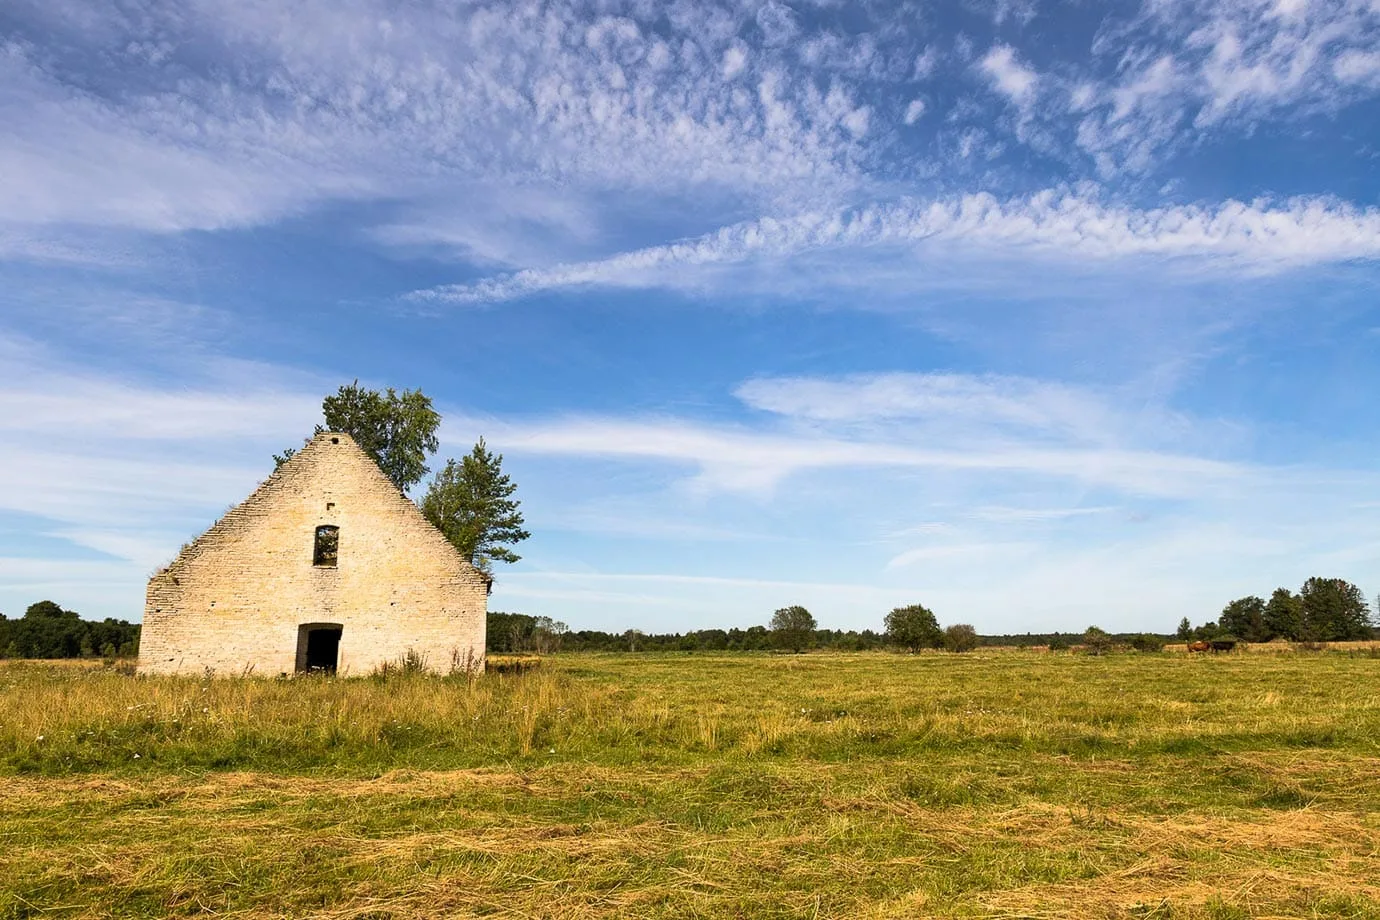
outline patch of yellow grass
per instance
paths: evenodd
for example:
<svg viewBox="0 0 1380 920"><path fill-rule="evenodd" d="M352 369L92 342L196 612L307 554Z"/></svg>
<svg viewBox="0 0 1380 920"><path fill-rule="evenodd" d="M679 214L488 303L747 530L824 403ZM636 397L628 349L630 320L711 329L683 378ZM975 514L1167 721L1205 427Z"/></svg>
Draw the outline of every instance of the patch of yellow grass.
<svg viewBox="0 0 1380 920"><path fill-rule="evenodd" d="M832 655L550 656L536 670L461 678L218 680L138 678L102 671L25 667L0 670L0 916L471 917L1065 917L1380 917L1380 687L1372 658L1321 655L1115 656L1097 658L1000 652L967 656Z"/></svg>

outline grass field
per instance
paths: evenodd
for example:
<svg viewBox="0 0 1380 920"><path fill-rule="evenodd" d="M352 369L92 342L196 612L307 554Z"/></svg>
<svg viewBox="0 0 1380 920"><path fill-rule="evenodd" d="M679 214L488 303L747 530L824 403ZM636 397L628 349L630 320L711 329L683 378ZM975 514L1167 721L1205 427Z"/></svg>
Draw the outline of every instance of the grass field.
<svg viewBox="0 0 1380 920"><path fill-rule="evenodd" d="M1073 656L1011 651L956 655L558 655L532 671L465 678L255 680L139 679L107 669L0 665L0 917L188 916L465 917L1380 917L1380 660L1361 650L1343 654Z"/></svg>

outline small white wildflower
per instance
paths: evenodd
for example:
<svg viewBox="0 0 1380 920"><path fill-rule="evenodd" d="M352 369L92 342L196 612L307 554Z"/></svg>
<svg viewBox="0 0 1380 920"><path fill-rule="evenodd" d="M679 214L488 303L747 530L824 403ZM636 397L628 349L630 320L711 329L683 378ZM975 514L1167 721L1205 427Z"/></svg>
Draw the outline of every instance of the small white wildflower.
<svg viewBox="0 0 1380 920"><path fill-rule="evenodd" d="M44 740L45 739L45 735L38 735L36 739L36 740L40 742Z"/></svg>
<svg viewBox="0 0 1380 920"><path fill-rule="evenodd" d="M136 752L133 756L134 759L140 759L141 755L137 753Z"/></svg>

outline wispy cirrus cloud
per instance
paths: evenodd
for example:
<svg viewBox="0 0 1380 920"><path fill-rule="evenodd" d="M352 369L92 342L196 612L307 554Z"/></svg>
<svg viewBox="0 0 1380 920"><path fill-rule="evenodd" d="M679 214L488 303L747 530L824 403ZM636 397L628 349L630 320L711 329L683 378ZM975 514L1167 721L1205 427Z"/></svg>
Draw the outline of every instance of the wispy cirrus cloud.
<svg viewBox="0 0 1380 920"><path fill-rule="evenodd" d="M849 17L773 3L671 3L655 10L636 3L392 4L386 2L273 4L204 0L192 13L166 0L103 9L67 0L13 3L0 44L0 122L25 128L0 132L0 164L13 180L0 187L0 256L68 259L72 251L4 240L43 240L42 228L100 227L163 233L259 226L343 201L388 203L371 238L386 246L433 246L483 264L536 267L566 260L611 235L625 209L651 201L696 201L695 214L668 235L755 215L827 210L899 186L920 198L965 179L1012 194L1011 160L1026 146L1047 160L1045 184L1103 178L1105 201L1116 202L1118 177L1152 172L1174 154L1208 137L1244 136L1260 125L1369 98L1376 92L1380 15L1367 2L1328 0L1295 6L1244 0L1223 4L1175 0L1110 12L1092 42L1051 52L1011 35L982 49L963 35L880 6ZM995 24L1033 22L1035 7L1019 16L989 11ZM988 93L953 92L978 81Z"/></svg>
<svg viewBox="0 0 1380 920"><path fill-rule="evenodd" d="M1331 198L1295 198L1276 204L1263 201L1137 209L1109 204L1071 191L1048 191L1028 197L1003 200L984 193L931 201L909 199L844 211L807 213L784 219L767 218L736 224L695 239L623 253L601 260L523 271L466 284L448 285L410 293L412 300L459 304L503 302L547 290L593 286L628 287L675 287L695 268L755 259L783 258L822 249L902 248L917 271L924 271L926 246L940 243L1001 256L1030 256L1054 261L1092 259L1102 261L1141 257L1177 260L1216 270L1263 273L1304 265L1380 258L1380 208L1360 208Z"/></svg>
<svg viewBox="0 0 1380 920"><path fill-rule="evenodd" d="M64 2L16 5L9 40L0 42L0 117L24 132L0 132L0 162L13 180L0 189L0 210L12 225L98 225L164 232L256 225L337 200L431 201L486 186L543 187L550 196L569 185L580 195L611 191L665 194L717 188L761 202L788 193L798 198L854 184L865 152L871 109L842 75L824 85L794 78L800 62L788 45L746 45L738 35L754 21L754 11L727 5L678 3L653 15L634 5L619 11L574 4L396 5L380 2L275 4L201 3L192 17L177 4L152 1L134 11ZM841 66L819 58L810 66L822 77ZM778 33L790 16L767 16Z"/></svg>
<svg viewBox="0 0 1380 920"><path fill-rule="evenodd" d="M0 497L0 516L22 514L45 520L48 534L120 559L138 574L177 547L200 518L206 525L271 471L271 453L295 443L319 417L320 396L304 388L302 375L285 374L273 368L207 360L183 389L84 371L28 340L0 337L0 358L11 373L0 389L0 468L9 486Z"/></svg>
<svg viewBox="0 0 1380 920"><path fill-rule="evenodd" d="M1025 378L950 374L886 374L830 378L759 378L743 383L734 394L748 406L772 414L751 424L717 425L687 419L578 416L535 421L492 420L484 427L491 442L514 453L654 462L691 468L696 489L769 494L790 477L815 472L852 470L929 471L1075 482L1093 488L1156 496L1193 495L1254 473L1247 467L1186 449L1192 421L1146 405L1128 408L1126 398L1050 381ZM473 430L478 423L463 422L448 430Z"/></svg>
<svg viewBox="0 0 1380 920"><path fill-rule="evenodd" d="M1090 155L1102 176L1150 172L1166 158L1205 139L1250 132L1263 124L1292 121L1316 112L1334 112L1375 92L1367 62L1380 42L1380 9L1365 0L1321 0L1307 3L1290 0L1171 0L1145 3L1129 18L1108 17L1091 49L1093 66L1074 64L1064 68L1056 81L1061 90L1043 100L1041 117L1054 128L1076 122L1075 147Z"/></svg>
<svg viewBox="0 0 1380 920"><path fill-rule="evenodd" d="M1124 438L1131 428L1168 432L1181 430L1185 424L1164 410L1145 405L1129 406L1107 394L1058 382L1010 376L943 373L883 373L831 378L760 378L744 382L734 393L749 406L790 418L833 424L914 422L981 427L985 432L1023 432L1028 436L1051 437L1086 443L1104 443ZM1154 418L1148 425L1138 419L1145 414Z"/></svg>

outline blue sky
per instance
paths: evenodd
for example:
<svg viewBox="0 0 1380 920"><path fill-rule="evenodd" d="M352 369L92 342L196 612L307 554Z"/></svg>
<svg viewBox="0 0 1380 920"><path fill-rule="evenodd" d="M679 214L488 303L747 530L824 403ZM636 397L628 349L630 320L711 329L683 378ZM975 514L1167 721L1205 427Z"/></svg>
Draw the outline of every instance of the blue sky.
<svg viewBox="0 0 1380 920"><path fill-rule="evenodd" d="M1146 0L1144 4L717 2L517 3L11 0L0 9L0 576L0 612L49 597L88 616L139 617L145 578L271 471L270 455L312 430L322 396L344 382L423 389L445 415L441 461L486 436L518 483L532 537L500 577L490 606L552 616L578 628L669 630L763 624L776 607L801 602L830 628L878 628L890 607L915 601L984 632L1160 628L1213 618L1228 599L1325 574L1380 591L1380 5L1362 2Z"/></svg>

